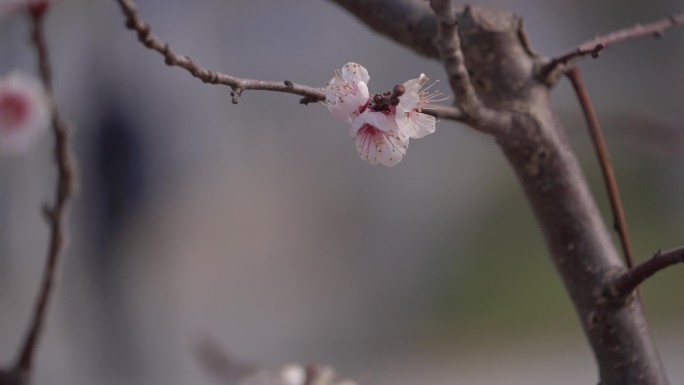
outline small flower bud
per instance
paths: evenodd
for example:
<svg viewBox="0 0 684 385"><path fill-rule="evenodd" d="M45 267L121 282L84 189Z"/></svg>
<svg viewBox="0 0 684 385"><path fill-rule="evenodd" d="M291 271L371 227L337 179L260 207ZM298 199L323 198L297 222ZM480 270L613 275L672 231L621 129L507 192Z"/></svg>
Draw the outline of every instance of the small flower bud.
<svg viewBox="0 0 684 385"><path fill-rule="evenodd" d="M401 85L396 85L393 90L393 95L399 97L397 96L402 96L406 91L406 90L405 86Z"/></svg>

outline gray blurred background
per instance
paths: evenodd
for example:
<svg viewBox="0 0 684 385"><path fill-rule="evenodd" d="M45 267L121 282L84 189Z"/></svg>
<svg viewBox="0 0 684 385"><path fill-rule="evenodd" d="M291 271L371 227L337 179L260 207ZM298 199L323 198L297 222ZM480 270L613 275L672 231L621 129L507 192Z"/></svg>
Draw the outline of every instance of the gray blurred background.
<svg viewBox="0 0 684 385"><path fill-rule="evenodd" d="M288 362L328 362L363 385L464 384L585 384L597 382L595 364L516 180L492 139L452 122L439 123L435 134L412 143L406 158L395 168L376 168L358 159L346 125L331 118L323 105L300 106L297 96L246 91L237 107L230 103L230 89L203 84L180 69L166 67L158 54L145 50L124 26L121 12L113 0L66 0L51 12L47 26L53 53L59 106L75 124L81 178L80 193L71 216L71 244L37 364L36 384L217 384L197 358L197 346L207 337L237 360L275 368ZM139 0L140 10L158 35L205 66L244 77L286 80L322 87L346 61L357 61L369 69L371 91L383 91L423 72L433 79L445 79L440 66L374 34L329 0L238 1ZM612 151L638 257L684 244L684 29L669 30L663 40L645 39L610 48L600 59L581 65ZM55 173L50 158L51 138L47 135L29 156L19 159L0 159L0 362L10 362L24 330L42 267L48 234L39 214L40 203L51 197ZM534 47L550 56L597 34L682 11L684 1L576 1L479 1L475 3L508 8L523 16ZM684 384L684 271L676 266L644 285L647 315L673 384ZM554 100L606 216L610 215L600 176L578 105L564 80L554 94ZM0 71L34 67L26 20L19 18L0 24Z"/></svg>

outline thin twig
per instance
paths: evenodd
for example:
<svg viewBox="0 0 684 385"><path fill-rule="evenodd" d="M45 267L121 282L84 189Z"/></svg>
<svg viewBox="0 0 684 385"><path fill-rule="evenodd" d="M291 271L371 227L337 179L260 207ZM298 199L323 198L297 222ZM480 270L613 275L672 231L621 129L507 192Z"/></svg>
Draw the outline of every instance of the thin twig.
<svg viewBox="0 0 684 385"><path fill-rule="evenodd" d="M684 263L684 246L664 252L659 251L654 254L652 258L648 259L633 267L614 279L611 292L618 298L626 296L634 290L649 277L666 268L679 263Z"/></svg>
<svg viewBox="0 0 684 385"><path fill-rule="evenodd" d="M588 128L598 157L605 184L608 192L613 218L613 225L619 236L625 259L626 264L630 269L634 264L634 259L628 231L626 218L620 196L618 184L606 142L601 129L599 121L587 90L582 80L580 71L577 67L573 67L567 74L577 95L584 114L586 119Z"/></svg>
<svg viewBox="0 0 684 385"><path fill-rule="evenodd" d="M575 60L588 56L597 58L603 50L610 46L620 42L646 36L662 37L665 31L672 27L684 24L684 14L678 14L647 24L637 24L631 27L612 32L602 36L598 36L581 44L575 48L569 50L552 59L547 65L544 73L549 73L560 66L565 65Z"/></svg>
<svg viewBox="0 0 684 385"><path fill-rule="evenodd" d="M55 140L55 159L58 170L58 176L53 206L44 208L45 217L50 227L50 239L45 268L34 310L26 336L20 348L15 367L15 371L24 377L30 374L40 336L45 324L48 306L53 293L58 267L66 245L66 216L68 204L72 196L75 177L74 166L69 140L70 127L60 117L53 99L51 69L47 45L43 28L43 21L46 9L39 9L30 11L32 24L32 41L37 53L41 78L52 103L52 123Z"/></svg>
<svg viewBox="0 0 684 385"><path fill-rule="evenodd" d="M232 88L233 103L237 103L242 92L246 90L263 90L289 93L302 96L305 103L325 100L325 92L321 89L294 83L290 81L269 81L241 78L208 69L196 64L190 57L176 54L167 43L151 32L150 25L139 17L136 6L132 0L117 0L126 18L126 27L136 31L140 42L146 47L156 51L163 55L166 64L170 66L176 66L186 69L195 77L207 83L227 85Z"/></svg>

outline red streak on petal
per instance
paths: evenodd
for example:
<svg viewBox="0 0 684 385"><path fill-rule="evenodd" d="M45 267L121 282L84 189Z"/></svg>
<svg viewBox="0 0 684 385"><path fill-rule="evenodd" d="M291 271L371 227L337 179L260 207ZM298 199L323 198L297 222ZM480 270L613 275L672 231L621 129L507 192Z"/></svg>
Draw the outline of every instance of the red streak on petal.
<svg viewBox="0 0 684 385"><path fill-rule="evenodd" d="M29 101L21 94L14 92L8 92L0 94L0 126L10 130L18 128L27 118L29 110Z"/></svg>

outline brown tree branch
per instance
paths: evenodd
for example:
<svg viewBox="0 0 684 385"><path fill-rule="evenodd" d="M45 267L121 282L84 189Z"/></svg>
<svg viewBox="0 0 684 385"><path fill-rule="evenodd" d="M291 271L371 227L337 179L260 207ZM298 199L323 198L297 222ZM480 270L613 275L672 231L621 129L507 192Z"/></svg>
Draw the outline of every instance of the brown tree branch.
<svg viewBox="0 0 684 385"><path fill-rule="evenodd" d="M365 23L365 25L377 33L385 36L423 56L436 59L440 57L435 38L437 32L436 19L424 0L420 0L331 0L345 9Z"/></svg>
<svg viewBox="0 0 684 385"><path fill-rule="evenodd" d="M32 25L32 41L37 53L41 78L51 101L53 131L55 139L55 159L58 170L58 176L53 205L44 207L45 217L50 227L50 238L45 267L38 295L35 303L35 307L26 336L20 348L13 372L23 382L27 382L31 372L38 343L46 321L48 306L52 297L60 260L66 246L67 238L65 227L68 204L72 196L75 179L75 167L69 142L70 128L60 117L53 99L51 69L47 45L43 28L43 21L47 8L39 8L30 10Z"/></svg>
<svg viewBox="0 0 684 385"><path fill-rule="evenodd" d="M563 53L552 59L546 66L545 73L550 73L555 69L566 65L573 61L589 56L593 58L597 58L603 50L617 43L646 36L662 37L665 31L672 27L684 24L684 14L678 14L647 24L637 24L631 27L612 32L608 34L596 37L583 43L578 46Z"/></svg>
<svg viewBox="0 0 684 385"><path fill-rule="evenodd" d="M303 96L302 103L316 102L325 100L325 92L320 89L294 83L290 81L267 81L235 77L227 74L207 69L195 63L190 57L176 54L167 43L163 41L151 31L149 24L141 19L138 14L136 5L130 0L117 0L126 18L126 26L130 29L136 31L140 42L146 47L162 54L167 65L180 67L185 69L195 77L207 83L227 85L232 88L232 101L235 105L244 90L264 90L288 93Z"/></svg>
<svg viewBox="0 0 684 385"><path fill-rule="evenodd" d="M626 218L620 195L617 179L612 164L609 151L601 129L599 121L587 90L582 80L580 70L576 67L574 67L566 73L571 82L576 93L586 119L590 135L598 158L604 181L609 197L613 218L613 225L619 236L625 259L627 265L630 269L634 264L634 259L628 231Z"/></svg>
<svg viewBox="0 0 684 385"><path fill-rule="evenodd" d="M615 297L620 298L625 297L638 288L645 280L661 270L679 263L684 263L684 246L678 248L663 252L659 250L649 259L644 261L621 274L614 279L612 283L611 292Z"/></svg>
<svg viewBox="0 0 684 385"><path fill-rule="evenodd" d="M440 57L448 76L450 86L456 97L455 103L462 111L468 123L475 127L487 132L494 132L511 126L502 119L504 114L486 108L478 96L467 69L464 56L461 47L461 43L458 31L458 20L449 0L429 0L430 6L437 18L437 44Z"/></svg>
<svg viewBox="0 0 684 385"><path fill-rule="evenodd" d="M199 65L190 57L175 53L168 43L162 40L152 32L149 24L140 18L135 3L131 0L117 0L126 18L126 26L130 29L136 31L140 42L146 47L159 53L163 56L167 65L180 67L186 70L193 76L206 83L226 85L232 88L232 102L236 105L243 91L248 90L259 90L281 92L302 96L301 103L305 104L324 101L326 97L324 89L298 84L288 80L284 81L270 81L242 78L205 68ZM461 109L456 107L431 104L425 107L423 112L441 119L459 121L467 121Z"/></svg>

